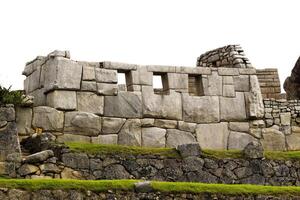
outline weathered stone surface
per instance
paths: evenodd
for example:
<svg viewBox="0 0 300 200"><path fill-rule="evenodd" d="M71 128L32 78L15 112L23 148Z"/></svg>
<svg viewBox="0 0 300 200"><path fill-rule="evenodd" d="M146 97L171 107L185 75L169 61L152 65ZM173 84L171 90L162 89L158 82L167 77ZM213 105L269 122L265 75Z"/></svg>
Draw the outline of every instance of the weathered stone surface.
<svg viewBox="0 0 300 200"><path fill-rule="evenodd" d="M36 70L24 80L24 88L26 93L28 94L28 93L33 91L39 88L41 83L40 82L41 67L39 65Z"/></svg>
<svg viewBox="0 0 300 200"><path fill-rule="evenodd" d="M182 107L181 96L179 93L170 91L170 95L160 95L154 94L153 88L149 86L143 86L142 88L143 110L143 116L146 117L160 118L175 119L179 120L182 119Z"/></svg>
<svg viewBox="0 0 300 200"><path fill-rule="evenodd" d="M142 146L151 147L165 147L166 139L165 134L166 136L166 130L161 128L153 127L149 127L151 128L142 128Z"/></svg>
<svg viewBox="0 0 300 200"><path fill-rule="evenodd" d="M124 63L118 62L114 62L106 61L99 63L104 67L102 68L108 69L123 70L127 71L132 70L137 70L137 65L135 64Z"/></svg>
<svg viewBox="0 0 300 200"><path fill-rule="evenodd" d="M83 69L82 80L87 81L94 81L95 79L95 67L85 66L83 66Z"/></svg>
<svg viewBox="0 0 300 200"><path fill-rule="evenodd" d="M74 169L89 169L89 159L87 155L83 153L66 153L62 155L62 160L65 165Z"/></svg>
<svg viewBox="0 0 300 200"><path fill-rule="evenodd" d="M33 131L31 127L32 121L32 108L16 107L16 120L18 133L24 135L28 135L32 133Z"/></svg>
<svg viewBox="0 0 300 200"><path fill-rule="evenodd" d="M288 135L286 135L286 139L287 147L289 151L300 150L300 132L292 132L292 134Z"/></svg>
<svg viewBox="0 0 300 200"><path fill-rule="evenodd" d="M173 120L156 119L155 119L154 126L162 128L170 129L174 129L177 128L177 121Z"/></svg>
<svg viewBox="0 0 300 200"><path fill-rule="evenodd" d="M246 157L244 158L256 159L263 158L264 156L264 149L261 143L257 141L253 141L246 145L246 146L243 150L243 155Z"/></svg>
<svg viewBox="0 0 300 200"><path fill-rule="evenodd" d="M78 111L85 112L93 113L99 115L103 115L104 99L104 97L103 96L99 96L92 92L77 92L77 105Z"/></svg>
<svg viewBox="0 0 300 200"><path fill-rule="evenodd" d="M212 72L212 74L210 75L208 75L208 82L207 87L204 87L204 94L210 96L215 96L213 95L220 96L222 95L222 76L219 76L217 72Z"/></svg>
<svg viewBox="0 0 300 200"><path fill-rule="evenodd" d="M122 179L126 179L130 178L130 175L123 166L118 164L113 164L115 165L111 165L105 168L104 172L103 170L103 175L105 179L117 179L115 178Z"/></svg>
<svg viewBox="0 0 300 200"><path fill-rule="evenodd" d="M117 118L103 117L102 120L102 129L101 133L104 134L111 134L118 133L124 124L126 120L127 119L121 118Z"/></svg>
<svg viewBox="0 0 300 200"><path fill-rule="evenodd" d="M99 68L95 68L96 77L96 81L102 83L117 83L117 70L112 70Z"/></svg>
<svg viewBox="0 0 300 200"><path fill-rule="evenodd" d="M36 173L36 172L40 169L34 165L26 164L22 165L18 170L18 172L21 176L25 176L27 175Z"/></svg>
<svg viewBox="0 0 300 200"><path fill-rule="evenodd" d="M233 131L242 132L248 133L250 129L250 127L249 122L229 122L229 129Z"/></svg>
<svg viewBox="0 0 300 200"><path fill-rule="evenodd" d="M193 135L189 132L182 131L175 129L167 129L166 140L166 147L175 147L175 149L178 145L192 143L196 142L196 140Z"/></svg>
<svg viewBox="0 0 300 200"><path fill-rule="evenodd" d="M33 105L36 106L45 106L46 104L46 95L44 94L45 88L40 88L42 89L38 89L30 93L26 93L29 95L34 97L33 101Z"/></svg>
<svg viewBox="0 0 300 200"><path fill-rule="evenodd" d="M64 58L60 57L56 57L48 60L44 66L43 69L42 73L44 73L44 84L46 91L47 92L51 90L56 89L80 90L80 86L82 71L82 66L77 63L74 61Z"/></svg>
<svg viewBox="0 0 300 200"><path fill-rule="evenodd" d="M233 131L230 131L228 141L228 149L237 149L241 150L245 148L245 146L251 142L258 140L256 139L252 136L246 133Z"/></svg>
<svg viewBox="0 0 300 200"><path fill-rule="evenodd" d="M196 129L197 124L195 123L190 123L182 121L178 121L178 129L180 130L189 132L194 133Z"/></svg>
<svg viewBox="0 0 300 200"><path fill-rule="evenodd" d="M14 153L20 153L20 147L18 138L18 134L16 124L15 122L8 122L6 126L5 127L0 129L0 161L4 161L6 159L7 155Z"/></svg>
<svg viewBox="0 0 300 200"><path fill-rule="evenodd" d="M183 158L191 156L200 156L201 154L201 148L199 144L200 143L190 143L188 144L182 144L177 146L177 150L178 150L180 154Z"/></svg>
<svg viewBox="0 0 300 200"><path fill-rule="evenodd" d="M235 93L234 86L232 85L223 85L223 96L226 97L235 97Z"/></svg>
<svg viewBox="0 0 300 200"><path fill-rule="evenodd" d="M117 96L105 96L104 111L104 115L107 116L115 117L134 118L141 118L142 116L142 102L141 95L140 93L132 92L119 92Z"/></svg>
<svg viewBox="0 0 300 200"><path fill-rule="evenodd" d="M244 94L240 92L236 92L236 97L234 98L220 97L220 112L221 120L229 121L233 121L237 120L239 121L244 120L247 118L246 115L245 105Z"/></svg>
<svg viewBox="0 0 300 200"><path fill-rule="evenodd" d="M250 91L249 93L245 93L246 107L247 115L251 118L257 118L259 119L263 117L264 115L264 108L262 95L260 89L259 83L257 77L258 76L252 75L250 77Z"/></svg>
<svg viewBox="0 0 300 200"><path fill-rule="evenodd" d="M274 128L270 127L272 128L266 128L262 129L263 138L261 141L262 144L265 150L278 151L284 151L286 148L285 141L285 137L283 133L279 131Z"/></svg>
<svg viewBox="0 0 300 200"><path fill-rule="evenodd" d="M234 83L235 91L245 92L249 92L250 88L250 80L248 75L241 75L239 76L234 76Z"/></svg>
<svg viewBox="0 0 300 200"><path fill-rule="evenodd" d="M91 140L92 143L97 144L109 144L116 145L118 142L118 135L116 134L111 134L107 135L100 135L96 137L92 137Z"/></svg>
<svg viewBox="0 0 300 200"><path fill-rule="evenodd" d="M76 110L77 106L76 96L76 92L74 91L68 91L56 90L47 94L47 106L55 108L61 110Z"/></svg>
<svg viewBox="0 0 300 200"><path fill-rule="evenodd" d="M46 150L44 151L43 151L30 155L25 158L24 162L29 163L35 163L42 162L48 159L49 158L54 156L54 152L51 150Z"/></svg>
<svg viewBox="0 0 300 200"><path fill-rule="evenodd" d="M133 71L133 70L129 72L129 76L127 80L127 84L130 85L147 85L151 86L153 81L152 76L153 78L153 72L148 72L147 67L145 66L140 66L136 69L138 70Z"/></svg>
<svg viewBox="0 0 300 200"><path fill-rule="evenodd" d="M16 120L15 119L15 111L13 105L9 106L3 107L0 107L0 121L8 121L8 122Z"/></svg>
<svg viewBox="0 0 300 200"><path fill-rule="evenodd" d="M58 136L57 137L56 141L61 143L62 142L77 142L90 143L91 139L89 136L78 135L70 134L65 133L65 134Z"/></svg>
<svg viewBox="0 0 300 200"><path fill-rule="evenodd" d="M97 93L101 95L112 96L114 96L118 94L118 85L114 83L97 83Z"/></svg>
<svg viewBox="0 0 300 200"><path fill-rule="evenodd" d="M289 113L280 113L280 121L281 125L285 125L289 126L291 123L291 113L287 112Z"/></svg>
<svg viewBox="0 0 300 200"><path fill-rule="evenodd" d="M54 164L52 163L46 163L39 166L39 167L42 173L60 173L61 170Z"/></svg>
<svg viewBox="0 0 300 200"><path fill-rule="evenodd" d="M39 55L36 59L31 62L27 64L26 65L23 72L22 71L22 75L24 75L28 77L31 74L35 71L36 71L38 67L45 63L46 59L45 57L40 56Z"/></svg>
<svg viewBox="0 0 300 200"><path fill-rule="evenodd" d="M171 73L167 73L168 85L169 89L188 89L188 74L183 74Z"/></svg>
<svg viewBox="0 0 300 200"><path fill-rule="evenodd" d="M219 107L219 97L213 96L212 97L206 96L199 97L193 96L189 96L185 94L182 94L183 104L183 120L187 122L206 123L219 122L220 118L219 113L220 112ZM173 108L173 105L169 107Z"/></svg>
<svg viewBox="0 0 300 200"><path fill-rule="evenodd" d="M97 92L97 85L95 81L82 81L81 84L81 91L84 91Z"/></svg>
<svg viewBox="0 0 300 200"><path fill-rule="evenodd" d="M46 131L59 131L63 129L64 115L64 113L53 108L44 106L40 106L38 107L34 107L33 110L33 119L32 124L34 128L41 128Z"/></svg>
<svg viewBox="0 0 300 200"><path fill-rule="evenodd" d="M63 171L61 173L61 178L64 179L82 179L82 174L78 171L76 171L70 168L66 167L65 167Z"/></svg>
<svg viewBox="0 0 300 200"><path fill-rule="evenodd" d="M285 90L287 95L287 99L300 99L299 87L300 73L300 56L297 60L291 73L291 76L287 77L284 83L284 90Z"/></svg>
<svg viewBox="0 0 300 200"><path fill-rule="evenodd" d="M66 112L65 115L65 124L64 131L68 133L83 135L88 136L98 136L101 130L101 118L98 116L94 114L85 112Z"/></svg>
<svg viewBox="0 0 300 200"><path fill-rule="evenodd" d="M122 145L137 146L141 146L141 123L139 119L128 119L123 126L121 130L118 135L119 135L118 140L118 144Z"/></svg>
<svg viewBox="0 0 300 200"><path fill-rule="evenodd" d="M227 149L228 136L229 134L228 127L227 123L223 122L219 123L211 124L198 124L196 130L197 140L202 148L205 149Z"/></svg>
<svg viewBox="0 0 300 200"><path fill-rule="evenodd" d="M155 119L151 118L143 118L142 120L141 118L141 123L142 127L153 127L154 125Z"/></svg>
<svg viewBox="0 0 300 200"><path fill-rule="evenodd" d="M222 76L235 76L239 75L239 70L236 68L231 68L219 67L218 70L218 74Z"/></svg>

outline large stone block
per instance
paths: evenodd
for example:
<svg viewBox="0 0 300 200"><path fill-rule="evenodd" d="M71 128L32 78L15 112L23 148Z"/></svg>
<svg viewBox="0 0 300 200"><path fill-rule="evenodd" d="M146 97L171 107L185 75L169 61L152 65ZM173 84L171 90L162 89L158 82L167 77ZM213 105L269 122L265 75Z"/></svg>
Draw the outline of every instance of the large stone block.
<svg viewBox="0 0 300 200"><path fill-rule="evenodd" d="M290 126L291 124L291 113L289 112L285 113L280 113L280 121L281 125Z"/></svg>
<svg viewBox="0 0 300 200"><path fill-rule="evenodd" d="M196 128L197 124L195 123L190 123L182 121L178 121L178 129L183 131L192 132L190 133L195 133Z"/></svg>
<svg viewBox="0 0 300 200"><path fill-rule="evenodd" d="M257 141L254 137L246 133L231 131L230 132L228 140L228 149L237 149L241 150L245 148L250 142Z"/></svg>
<svg viewBox="0 0 300 200"><path fill-rule="evenodd" d="M250 91L249 93L245 93L246 107L248 117L253 118L263 118L264 114L264 108L263 99L260 88L258 80L256 75L251 75L250 78Z"/></svg>
<svg viewBox="0 0 300 200"><path fill-rule="evenodd" d="M175 120L169 120L159 119L155 119L154 126L162 128L173 129L177 128L177 121Z"/></svg>
<svg viewBox="0 0 300 200"><path fill-rule="evenodd" d="M139 119L128 119L122 128L118 135L118 144L121 145L137 146L141 146L141 123Z"/></svg>
<svg viewBox="0 0 300 200"><path fill-rule="evenodd" d="M101 133L104 134L114 134L118 133L124 124L126 120L127 119L121 118L117 118L103 117L102 120L102 129Z"/></svg>
<svg viewBox="0 0 300 200"><path fill-rule="evenodd" d="M102 83L117 83L117 70L112 70L99 68L95 68L96 76L96 81Z"/></svg>
<svg viewBox="0 0 300 200"><path fill-rule="evenodd" d="M236 97L234 98L220 97L220 110L221 120L230 121L235 121L235 120L239 121L244 120L247 118L246 115L245 103L244 94L241 92L236 92Z"/></svg>
<svg viewBox="0 0 300 200"><path fill-rule="evenodd" d="M167 129L166 140L166 147L175 147L175 148L179 145L192 143L196 142L196 140L195 138L190 132L182 131L175 129Z"/></svg>
<svg viewBox="0 0 300 200"><path fill-rule="evenodd" d="M148 72L147 67L145 66L139 66L136 71L132 70L129 72L128 73L128 77L126 77L126 81L128 85L147 85L151 86L153 81L153 72Z"/></svg>
<svg viewBox="0 0 300 200"><path fill-rule="evenodd" d="M31 127L32 121L32 108L18 107L16 107L16 121L17 125L18 133L24 135L30 135L33 131Z"/></svg>
<svg viewBox="0 0 300 200"><path fill-rule="evenodd" d="M27 94L39 88L40 86L40 80L41 68L39 65L34 72L25 79L24 83L24 87L25 91Z"/></svg>
<svg viewBox="0 0 300 200"><path fill-rule="evenodd" d="M85 66L83 66L83 69L82 80L87 81L94 81L96 76L95 75L95 67Z"/></svg>
<svg viewBox="0 0 300 200"><path fill-rule="evenodd" d="M262 130L263 138L261 141L262 144L265 150L274 151L282 151L286 150L286 148L285 135L281 132L275 128L271 128L273 127L269 128L263 128Z"/></svg>
<svg viewBox="0 0 300 200"><path fill-rule="evenodd" d="M45 131L60 131L63 129L64 117L64 113L53 108L44 106L40 106L38 107L34 107L33 110L33 117L32 126L35 128L42 128L44 132Z"/></svg>
<svg viewBox="0 0 300 200"><path fill-rule="evenodd" d="M80 90L80 85L82 73L82 66L77 63L77 62L61 57L56 57L54 58L50 58L43 67L44 79L45 92L56 89L63 89L72 90L70 89L76 90Z"/></svg>
<svg viewBox="0 0 300 200"><path fill-rule="evenodd" d="M118 85L114 83L97 83L97 90L98 94L102 95L113 96L117 95L118 93Z"/></svg>
<svg viewBox="0 0 300 200"><path fill-rule="evenodd" d="M93 113L99 115L103 115L104 99L104 97L103 96L99 96L96 94L92 92L77 92L77 107L78 111L84 112L88 112Z"/></svg>
<svg viewBox="0 0 300 200"><path fill-rule="evenodd" d="M76 92L74 91L70 91L54 90L56 91L49 92L47 95L47 106L55 108L61 110L76 110L77 106L76 96Z"/></svg>
<svg viewBox="0 0 300 200"><path fill-rule="evenodd" d="M97 85L95 81L82 81L81 84L81 90L83 91L87 91L96 92L97 90Z"/></svg>
<svg viewBox="0 0 300 200"><path fill-rule="evenodd" d="M288 135L286 135L286 139L287 145L288 150L291 151L300 150L300 132L292 132L292 134Z"/></svg>
<svg viewBox="0 0 300 200"><path fill-rule="evenodd" d="M94 114L85 112L66 112L65 115L65 123L64 132L69 133L81 135L90 136L98 136L101 130L101 118L98 116Z"/></svg>
<svg viewBox="0 0 300 200"><path fill-rule="evenodd" d="M234 76L234 81L235 91L245 92L249 92L250 88L250 82L249 75L241 75L239 76Z"/></svg>
<svg viewBox="0 0 300 200"><path fill-rule="evenodd" d="M223 96L226 97L235 97L235 94L234 85L223 85Z"/></svg>
<svg viewBox="0 0 300 200"><path fill-rule="evenodd" d="M118 135L116 134L111 134L107 135L100 135L96 137L92 137L91 140L92 143L95 144L104 144L117 145L118 141Z"/></svg>
<svg viewBox="0 0 300 200"><path fill-rule="evenodd" d="M46 95L44 94L45 90L44 88L40 88L42 89L38 89L30 93L26 93L29 95L34 97L33 101L33 105L36 106L45 106L46 104Z"/></svg>
<svg viewBox="0 0 300 200"><path fill-rule="evenodd" d="M211 75L207 75L207 86L204 87L204 94L208 96L221 96L222 94L222 76L219 76L217 72L213 71ZM204 85L206 85L205 83Z"/></svg>
<svg viewBox="0 0 300 200"><path fill-rule="evenodd" d="M142 128L142 146L151 147L165 147L166 139L165 134L166 136L166 130L161 128L151 127L149 128Z"/></svg>
<svg viewBox="0 0 300 200"><path fill-rule="evenodd" d="M219 123L209 124L198 124L196 130L197 140L202 148L205 149L223 149L223 150L227 149L228 137L229 134L228 127L227 123L223 122Z"/></svg>
<svg viewBox="0 0 300 200"><path fill-rule="evenodd" d="M153 89L153 88L148 86L144 86L142 87L143 109L143 116L145 117L162 118L171 119L175 119L179 120L182 119L182 106L181 97L180 93L175 92L171 91L169 95L162 95L154 94Z"/></svg>
<svg viewBox="0 0 300 200"><path fill-rule="evenodd" d="M171 73L167 73L168 85L169 89L188 89L188 74L183 74Z"/></svg>
<svg viewBox="0 0 300 200"><path fill-rule="evenodd" d="M219 97L213 96L212 97L206 96L200 96L202 97L194 96L190 96L186 94L182 94L183 106L183 120L187 122L206 123L219 122L220 118L219 113L220 113L219 106Z"/></svg>
<svg viewBox="0 0 300 200"><path fill-rule="evenodd" d="M229 129L232 131L240 132L249 133L250 127L249 122L230 122L229 125Z"/></svg>
<svg viewBox="0 0 300 200"><path fill-rule="evenodd" d="M141 118L142 116L142 103L141 94L137 92L119 92L117 96L105 96L104 111L104 116L116 117L131 118Z"/></svg>
<svg viewBox="0 0 300 200"><path fill-rule="evenodd" d="M9 106L1 107L0 108L0 121L14 121L16 117L15 114L14 106L10 105Z"/></svg>
<svg viewBox="0 0 300 200"><path fill-rule="evenodd" d="M8 122L6 126L0 129L0 162L6 160L7 155L14 153L20 153L20 147L18 137L17 127L15 122Z"/></svg>

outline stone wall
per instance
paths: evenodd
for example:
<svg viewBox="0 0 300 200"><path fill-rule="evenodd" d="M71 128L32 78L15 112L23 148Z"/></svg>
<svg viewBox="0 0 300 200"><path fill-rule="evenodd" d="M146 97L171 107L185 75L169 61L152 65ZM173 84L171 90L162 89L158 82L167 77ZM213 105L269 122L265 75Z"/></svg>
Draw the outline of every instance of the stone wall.
<svg viewBox="0 0 300 200"><path fill-rule="evenodd" d="M17 111L17 115L28 120L18 124L20 135L27 136L37 131L51 132L57 137L57 141L86 141L94 143L102 143L158 147L175 147L179 144L198 141L204 148L217 149L241 149L251 141L259 139L254 135L249 133L249 121L262 118L264 111L259 85L254 68L243 68L243 66L231 68L223 66L215 67L190 67L139 65L110 62L86 62L69 60L70 52L56 51L45 57L38 57L33 61L27 64L23 73L27 77L24 82L26 94L34 96L34 107L30 109ZM153 75L161 76L163 88L159 95L153 87ZM126 87L118 85L117 73L124 73L126 77ZM239 58L243 53L238 47L234 47L239 54L232 57Z"/></svg>
<svg viewBox="0 0 300 200"><path fill-rule="evenodd" d="M300 99L300 93L299 89L300 79L300 57L299 57L295 64L294 68L293 68L290 76L286 78L285 82L284 83L284 90L286 91L287 99Z"/></svg>
<svg viewBox="0 0 300 200"><path fill-rule="evenodd" d="M281 93L281 88L280 81L278 73L278 70L275 68L268 68L266 69L257 69L256 71L256 75L257 75L261 90L261 91L263 98L286 99L284 98L286 97L282 94Z"/></svg>

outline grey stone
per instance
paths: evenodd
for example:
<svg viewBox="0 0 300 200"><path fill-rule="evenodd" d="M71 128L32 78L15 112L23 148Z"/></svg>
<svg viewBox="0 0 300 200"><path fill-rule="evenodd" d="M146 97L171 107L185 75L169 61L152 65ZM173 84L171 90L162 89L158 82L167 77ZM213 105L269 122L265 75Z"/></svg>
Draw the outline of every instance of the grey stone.
<svg viewBox="0 0 300 200"><path fill-rule="evenodd" d="M96 80L95 77L95 67L85 66L83 66L83 69L82 80L87 81L92 81Z"/></svg>
<svg viewBox="0 0 300 200"><path fill-rule="evenodd" d="M76 92L74 91L68 91L56 90L47 94L47 106L61 110L76 110L77 106L76 96Z"/></svg>
<svg viewBox="0 0 300 200"><path fill-rule="evenodd" d="M39 167L42 173L60 173L61 170L54 164L52 163L46 163L39 166Z"/></svg>
<svg viewBox="0 0 300 200"><path fill-rule="evenodd" d="M207 87L204 87L204 94L210 96L215 96L213 95L220 96L222 95L222 76L219 76L217 72L212 72L212 74L210 75L208 75L208 83Z"/></svg>
<svg viewBox="0 0 300 200"><path fill-rule="evenodd" d="M235 97L235 93L234 86L232 85L223 85L223 96L226 97Z"/></svg>
<svg viewBox="0 0 300 200"><path fill-rule="evenodd" d="M234 84L233 77L234 76L224 76L222 77L223 79L223 85L233 85Z"/></svg>
<svg viewBox="0 0 300 200"><path fill-rule="evenodd" d="M247 144L243 150L243 155L246 157L244 158L256 159L263 158L264 156L264 149L261 143L257 141L253 141L248 144Z"/></svg>
<svg viewBox="0 0 300 200"><path fill-rule="evenodd" d="M96 137L92 137L91 140L92 143L95 144L106 144L117 145L118 143L118 135L116 134L111 134L107 135L100 135Z"/></svg>
<svg viewBox="0 0 300 200"><path fill-rule="evenodd" d="M87 155L83 153L64 153L62 156L62 160L64 164L68 167L70 167L74 169L89 169L89 159Z"/></svg>
<svg viewBox="0 0 300 200"><path fill-rule="evenodd" d="M234 76L234 81L235 91L244 92L249 92L250 90L250 80L248 75L241 75L239 76Z"/></svg>
<svg viewBox="0 0 300 200"><path fill-rule="evenodd" d="M177 149L182 157L196 156L200 156L201 154L201 148L199 144L200 143L190 143L188 144L182 144L177 146Z"/></svg>
<svg viewBox="0 0 300 200"><path fill-rule="evenodd" d="M33 115L32 126L35 128L41 128L45 131L59 131L63 129L64 115L64 113L53 108L44 106L40 106L38 107L34 107L33 110Z"/></svg>
<svg viewBox="0 0 300 200"><path fill-rule="evenodd" d="M45 88L45 92L56 89L80 90L80 86L82 71L82 66L77 63L74 61L64 58L60 57L56 57L48 60L45 64L43 68L44 78L45 76L44 84Z"/></svg>
<svg viewBox="0 0 300 200"><path fill-rule="evenodd" d="M233 131L242 132L249 133L250 127L249 122L229 122L229 129Z"/></svg>
<svg viewBox="0 0 300 200"><path fill-rule="evenodd" d="M220 118L219 101L219 97L213 96L212 97L208 96L197 97L195 96L189 96L185 94L182 94L183 104L183 120L187 122L206 123L219 122ZM173 104L169 104L172 105L176 106ZM169 107L174 108L173 106Z"/></svg>
<svg viewBox="0 0 300 200"><path fill-rule="evenodd" d="M126 179L130 178L130 175L123 166L118 164L113 164L115 165L111 165L105 168L103 172L103 177L106 179Z"/></svg>
<svg viewBox="0 0 300 200"><path fill-rule="evenodd" d="M82 135L89 136L98 136L101 130L101 118L98 116L94 114L85 112L66 112L65 115L65 123L64 132L69 133Z"/></svg>
<svg viewBox="0 0 300 200"><path fill-rule="evenodd" d="M0 128L2 128L6 126L8 122L6 121L0 121Z"/></svg>
<svg viewBox="0 0 300 200"><path fill-rule="evenodd" d="M239 121L244 120L247 118L246 115L245 105L244 94L240 92L236 92L236 96L235 98L221 97L220 98L220 110L221 120L230 121L235 121L235 120Z"/></svg>
<svg viewBox="0 0 300 200"><path fill-rule="evenodd" d="M89 136L78 135L70 134L65 133L65 134L58 136L57 137L56 141L60 143L71 142L77 142L90 143L91 139Z"/></svg>
<svg viewBox="0 0 300 200"><path fill-rule="evenodd" d="M176 67L176 73L190 74L197 75L210 75L211 73L211 69L208 67L195 67L197 68L193 67Z"/></svg>
<svg viewBox="0 0 300 200"><path fill-rule="evenodd" d="M77 92L77 107L78 111L85 112L93 113L99 115L103 115L104 102L104 98L103 96L99 96L92 92Z"/></svg>
<svg viewBox="0 0 300 200"><path fill-rule="evenodd" d="M13 200L30 200L30 196L31 196L29 192L27 191L26 191L19 189L10 189L8 192L8 199ZM7 199L2 199L5 200Z"/></svg>
<svg viewBox="0 0 300 200"><path fill-rule="evenodd" d="M241 68L240 67L239 72L241 75L255 75L256 73L256 69L254 68L249 68L245 69Z"/></svg>
<svg viewBox="0 0 300 200"><path fill-rule="evenodd" d="M190 133L195 133L196 128L197 124L195 123L190 123L182 121L178 121L178 129L183 131L192 132Z"/></svg>
<svg viewBox="0 0 300 200"><path fill-rule="evenodd" d="M127 80L127 84L130 85L147 85L151 86L153 81L152 76L153 78L153 72L148 72L147 67L143 66L138 66L137 70L135 71L131 70L128 74L129 74L129 76Z"/></svg>
<svg viewBox="0 0 300 200"><path fill-rule="evenodd" d="M82 173L80 171L76 171L67 167L65 167L61 173L61 178L64 179L82 179L83 177L82 178Z"/></svg>
<svg viewBox="0 0 300 200"><path fill-rule="evenodd" d="M223 122L219 123L211 124L198 124L196 130L197 140L202 148L207 149L227 149L228 137L229 133L227 125L227 123Z"/></svg>
<svg viewBox="0 0 300 200"><path fill-rule="evenodd" d="M252 136L246 133L231 131L230 132L228 140L228 149L237 149L242 150L248 144L253 141L254 141L258 140L256 139Z"/></svg>
<svg viewBox="0 0 300 200"><path fill-rule="evenodd" d="M155 119L151 118L145 118L141 119L141 121L142 127L153 127L154 125Z"/></svg>
<svg viewBox="0 0 300 200"><path fill-rule="evenodd" d="M30 135L33 131L31 127L32 121L32 108L16 107L16 121L17 125L18 133L24 135Z"/></svg>
<svg viewBox="0 0 300 200"><path fill-rule="evenodd" d="M103 117L102 120L102 129L101 133L106 134L114 134L118 133L124 124L126 120L127 119L121 118L115 118L107 117Z"/></svg>
<svg viewBox="0 0 300 200"><path fill-rule="evenodd" d="M112 70L99 68L95 68L96 77L96 81L102 83L117 83L117 72L116 70Z"/></svg>
<svg viewBox="0 0 300 200"><path fill-rule="evenodd" d="M84 91L97 92L97 85L95 81L82 81L81 84L81 91Z"/></svg>
<svg viewBox="0 0 300 200"><path fill-rule="evenodd" d="M155 119L154 126L161 128L172 129L178 128L177 127L177 121L173 120L156 119Z"/></svg>
<svg viewBox="0 0 300 200"><path fill-rule="evenodd" d="M141 95L140 93L126 92L119 92L117 96L105 96L104 111L104 116L114 117L135 118L141 118L142 116L142 102Z"/></svg>
<svg viewBox="0 0 300 200"><path fill-rule="evenodd" d="M16 153L20 154L20 147L18 138L18 134L16 124L15 122L8 122L6 126L5 127L0 129L0 161L4 161L9 154Z"/></svg>
<svg viewBox="0 0 300 200"><path fill-rule="evenodd" d="M235 76L239 75L239 70L235 68L231 68L219 67L218 70L218 74L221 76Z"/></svg>
<svg viewBox="0 0 300 200"><path fill-rule="evenodd" d="M138 182L134 184L135 186L135 191L137 192L146 193L153 192L154 190L151 185L151 182L147 181L143 181L145 182Z"/></svg>
<svg viewBox="0 0 300 200"><path fill-rule="evenodd" d="M183 74L171 73L167 73L168 85L169 89L188 89L188 74Z"/></svg>
<svg viewBox="0 0 300 200"><path fill-rule="evenodd" d="M281 125L288 125L288 127L291 123L291 113L287 112L289 113L280 113L280 119Z"/></svg>
<svg viewBox="0 0 300 200"><path fill-rule="evenodd" d="M122 145L137 146L141 146L141 123L139 119L128 119L125 123L118 135L119 135L118 140L118 144Z"/></svg>
<svg viewBox="0 0 300 200"><path fill-rule="evenodd" d="M18 170L18 172L21 176L25 176L27 175L36 173L39 169L39 168L34 165L27 164L23 164Z"/></svg>
<svg viewBox="0 0 300 200"><path fill-rule="evenodd" d="M41 68L39 65L36 70L24 80L24 88L26 92L26 94L27 94L39 88L40 86L40 80Z"/></svg>
<svg viewBox="0 0 300 200"><path fill-rule="evenodd" d="M166 73L174 73L176 72L176 68L175 66L171 66L155 65L148 65L146 66L148 71L151 72Z"/></svg>
<svg viewBox="0 0 300 200"><path fill-rule="evenodd" d="M46 95L44 94L45 88L40 88L42 89L38 89L30 93L27 93L30 95L34 97L33 100L33 105L36 106L45 106L46 104Z"/></svg>
<svg viewBox="0 0 300 200"><path fill-rule="evenodd" d="M292 132L292 134L288 135L286 135L286 139L287 147L289 151L300 150L300 132Z"/></svg>
<svg viewBox="0 0 300 200"><path fill-rule="evenodd" d="M37 163L42 162L54 156L54 152L51 150L47 150L43 151L30 155L26 157L25 158L24 162L29 163Z"/></svg>
<svg viewBox="0 0 300 200"><path fill-rule="evenodd" d="M13 106L10 107L8 106L4 107L0 107L0 121L6 121L10 122L11 121L15 121L15 111Z"/></svg>
<svg viewBox="0 0 300 200"><path fill-rule="evenodd" d="M265 150L276 151L282 151L286 150L285 137L285 135L281 132L271 127L272 128L263 128L262 130L263 138L261 141L262 144Z"/></svg>
<svg viewBox="0 0 300 200"><path fill-rule="evenodd" d="M97 83L97 93L101 95L112 96L114 96L118 94L118 85L114 83Z"/></svg>
<svg viewBox="0 0 300 200"><path fill-rule="evenodd" d="M135 64L131 64L125 63L115 62L106 61L101 63L101 65L104 67L102 68L108 69L123 70L127 71L132 70L137 70L137 65Z"/></svg>
<svg viewBox="0 0 300 200"><path fill-rule="evenodd" d="M167 129L166 140L166 147L175 147L175 149L178 145L192 143L196 142L196 140L193 135L189 132L182 131L175 129Z"/></svg>
<svg viewBox="0 0 300 200"><path fill-rule="evenodd" d="M166 130L161 128L153 127L149 127L151 128L142 128L142 146L151 147L165 147L166 139L165 134L166 136Z"/></svg>
<svg viewBox="0 0 300 200"><path fill-rule="evenodd" d="M153 88L149 86L143 86L142 88L143 116L146 117L160 118L175 119L179 120L182 119L182 107L181 96L179 93L171 91L169 95L162 95L154 94Z"/></svg>

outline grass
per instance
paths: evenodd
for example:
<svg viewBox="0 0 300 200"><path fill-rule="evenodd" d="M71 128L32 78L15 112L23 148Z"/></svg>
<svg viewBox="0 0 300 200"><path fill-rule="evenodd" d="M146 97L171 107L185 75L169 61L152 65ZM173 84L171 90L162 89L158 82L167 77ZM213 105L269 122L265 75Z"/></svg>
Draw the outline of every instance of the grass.
<svg viewBox="0 0 300 200"><path fill-rule="evenodd" d="M180 156L176 149L172 148L151 148L131 146L111 145L96 144L84 143L72 143L66 143L66 145L72 150L78 152L83 152L94 155L97 154L112 154L143 155L153 155L162 156L170 158L179 158Z"/></svg>
<svg viewBox="0 0 300 200"><path fill-rule="evenodd" d="M201 183L179 182L164 182L152 181L151 184L154 190L158 192L181 193L203 193L235 195L249 194L258 195L300 195L300 187L290 186L265 186L255 185L213 184ZM64 190L68 190L72 189L79 190L88 190L96 192L104 192L110 190L134 191L134 183L138 182L138 180L74 180L52 179L53 180L46 179L42 180L18 179L0 179L0 188L9 188L29 190L31 191L38 190L44 190L42 189L53 190L57 189Z"/></svg>

